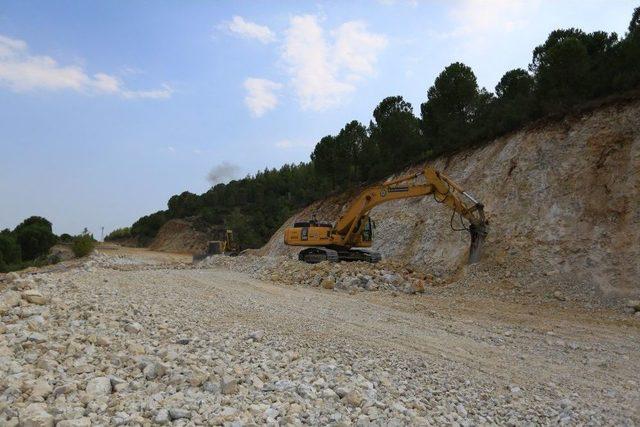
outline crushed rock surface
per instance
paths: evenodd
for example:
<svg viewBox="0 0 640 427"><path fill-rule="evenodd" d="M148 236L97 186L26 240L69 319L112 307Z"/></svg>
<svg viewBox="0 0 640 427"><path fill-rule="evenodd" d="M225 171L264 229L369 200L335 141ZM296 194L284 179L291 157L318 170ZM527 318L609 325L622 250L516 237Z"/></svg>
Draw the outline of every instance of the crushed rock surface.
<svg viewBox="0 0 640 427"><path fill-rule="evenodd" d="M633 425L640 422L640 318L604 310L584 311L556 298L537 304L494 299L492 295L438 292L430 279L380 266L381 274L370 272L371 279L380 286L384 274L397 274L405 281L425 281L425 292L410 295L390 289L379 292L338 292L319 286L291 286L282 278L256 279L248 266L247 274L213 265L188 266L163 254L112 251L92 256L88 261L59 270L5 275L0 280L0 425L59 426L117 425L231 425L284 424L341 425L542 424Z"/></svg>

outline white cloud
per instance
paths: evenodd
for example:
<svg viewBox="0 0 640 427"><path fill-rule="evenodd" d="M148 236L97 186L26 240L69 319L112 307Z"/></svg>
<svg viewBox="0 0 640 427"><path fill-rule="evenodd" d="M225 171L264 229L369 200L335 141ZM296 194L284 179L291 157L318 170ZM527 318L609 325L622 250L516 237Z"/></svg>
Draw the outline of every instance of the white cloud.
<svg viewBox="0 0 640 427"><path fill-rule="evenodd" d="M225 161L213 167L207 175L207 179L210 183L213 186L219 183L224 183L229 181L238 177L240 172L240 168L238 165L230 163Z"/></svg>
<svg viewBox="0 0 640 427"><path fill-rule="evenodd" d="M315 15L303 15L292 17L284 41L282 57L287 66L293 88L303 109L323 110L341 103L344 97L355 90L354 83L363 77L372 74L380 51L388 44L384 36L368 32L364 23L357 21L350 21L343 24L331 33L333 40L328 41Z"/></svg>
<svg viewBox="0 0 640 427"><path fill-rule="evenodd" d="M94 85L97 90L101 92L110 93L118 93L121 89L122 84L120 80L113 76L102 73L98 73L94 75Z"/></svg>
<svg viewBox="0 0 640 427"><path fill-rule="evenodd" d="M335 58L338 65L342 65L351 72L351 74L357 78L373 74L375 65L379 52L388 45L385 37L380 35L368 32L364 23L357 21L351 21L341 25L338 29L333 32L336 39L335 48Z"/></svg>
<svg viewBox="0 0 640 427"><path fill-rule="evenodd" d="M147 91L133 91L126 89L121 81L117 77L101 72L90 76L82 67L75 65L62 66L55 59L44 55L34 55L29 53L27 42L0 35L0 86L6 87L15 92L24 92L42 90L54 91L59 90L71 90L88 94L110 94L119 95L125 98L169 98L173 90L167 85L163 85L162 89Z"/></svg>
<svg viewBox="0 0 640 427"><path fill-rule="evenodd" d="M297 148L304 148L311 147L315 144L313 142L303 141L293 141L286 139L278 141L274 144L276 148L283 149L283 150Z"/></svg>
<svg viewBox="0 0 640 427"><path fill-rule="evenodd" d="M340 102L341 98L346 94L354 90L352 85L338 80L336 67L330 56L330 49L324 37L323 30L318 23L316 17L311 15L291 17L290 26L286 33L286 39L284 47L283 58L287 62L291 76L291 82L303 108L310 108L316 110L322 110Z"/></svg>
<svg viewBox="0 0 640 427"><path fill-rule="evenodd" d="M269 27L257 24L246 20L240 16L234 16L231 21L224 23L222 27L239 36L246 39L256 39L265 44L273 42L276 40L275 34Z"/></svg>
<svg viewBox="0 0 640 427"><path fill-rule="evenodd" d="M451 11L451 15L456 24L455 29L451 32L442 35L446 37L464 37L469 40L470 47L479 48L486 46L490 37L525 28L528 24L530 18L539 5L539 0L461 0Z"/></svg>
<svg viewBox="0 0 640 427"><path fill-rule="evenodd" d="M0 35L0 58L7 56L13 55L18 52L27 50L27 45L24 41L10 38L5 36Z"/></svg>
<svg viewBox="0 0 640 427"><path fill-rule="evenodd" d="M160 89L149 90L143 91L137 91L123 90L121 93L123 97L130 99L136 98L147 99L167 99L171 97L174 91L170 85L166 84L162 84Z"/></svg>
<svg viewBox="0 0 640 427"><path fill-rule="evenodd" d="M283 86L279 83L277 83L270 80L258 78L247 78L244 83L244 87L248 93L245 97L245 103L254 117L260 117L277 106L278 100L276 93Z"/></svg>

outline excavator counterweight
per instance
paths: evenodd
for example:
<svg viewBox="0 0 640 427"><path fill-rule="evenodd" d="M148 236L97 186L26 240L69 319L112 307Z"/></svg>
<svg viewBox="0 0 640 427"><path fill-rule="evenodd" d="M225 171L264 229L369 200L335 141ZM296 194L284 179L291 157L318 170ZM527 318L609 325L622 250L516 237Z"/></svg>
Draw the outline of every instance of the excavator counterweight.
<svg viewBox="0 0 640 427"><path fill-rule="evenodd" d="M372 247L374 225L368 214L377 205L391 201L432 195L437 202L445 205L452 210L451 228L457 231L467 230L470 234L471 240L468 262L474 263L479 261L483 244L487 233L487 222L484 215L484 206L444 174L426 166L421 172L406 176L365 189L349 206L334 225L320 222L313 218L308 221L296 222L293 227L285 229L284 240L286 245L307 246L299 254L299 260L314 264L323 261L357 261L378 262L381 258L379 253L362 249ZM456 213L460 216L464 228L458 229L453 228L453 220Z"/></svg>

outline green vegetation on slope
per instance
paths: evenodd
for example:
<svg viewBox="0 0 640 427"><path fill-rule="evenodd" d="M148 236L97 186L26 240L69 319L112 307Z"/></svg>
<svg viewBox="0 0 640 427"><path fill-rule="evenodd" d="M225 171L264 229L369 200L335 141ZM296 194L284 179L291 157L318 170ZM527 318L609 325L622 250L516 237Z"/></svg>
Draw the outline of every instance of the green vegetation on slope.
<svg viewBox="0 0 640 427"><path fill-rule="evenodd" d="M128 227L125 227L114 230L110 233L103 239L106 241L111 241L131 237L131 229Z"/></svg>
<svg viewBox="0 0 640 427"><path fill-rule="evenodd" d="M454 63L445 68L427 92L427 99L420 107L420 118L414 115L412 106L399 95L383 99L373 112L373 120L366 126L356 121L349 122L335 135L328 135L320 140L313 151L310 162L263 171L243 179L217 185L202 195L185 192L170 198L167 209L141 218L132 225L130 232L143 246L150 242L168 219L198 215L209 223L233 228L242 247L257 247L262 245L292 213L327 194L381 178L415 163L477 145L514 130L542 117L564 114L587 101L637 88L640 83L640 8L635 8L626 36L620 40L615 33L598 32L586 33L578 29L557 30L552 32L544 43L534 49L529 70L519 69L507 71L491 93L479 87L472 69L461 63Z"/></svg>

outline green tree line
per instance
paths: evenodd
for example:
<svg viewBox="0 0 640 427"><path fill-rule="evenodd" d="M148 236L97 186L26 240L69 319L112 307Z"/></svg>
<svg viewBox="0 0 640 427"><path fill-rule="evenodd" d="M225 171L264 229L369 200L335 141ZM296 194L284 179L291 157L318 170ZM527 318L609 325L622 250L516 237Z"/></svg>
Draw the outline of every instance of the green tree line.
<svg viewBox="0 0 640 427"><path fill-rule="evenodd" d="M57 258L49 255L50 249L57 243L70 243L75 256L85 256L93 250L95 242L94 237L86 230L76 237L65 233L59 236L55 235L52 230L52 223L45 218L38 216L30 216L12 230L6 229L0 231L0 272L7 272L22 269L33 266L41 266L58 262Z"/></svg>
<svg viewBox="0 0 640 427"><path fill-rule="evenodd" d="M12 230L6 229L0 231L0 272L10 271L24 268L31 265L46 263L46 257L51 247L58 241L58 237L52 231L52 224L47 219L37 216L33 216L26 219Z"/></svg>
<svg viewBox="0 0 640 427"><path fill-rule="evenodd" d="M355 121L348 122L336 135L328 135L317 143L308 163L285 165L279 169L268 169L242 179L216 185L200 196L186 191L170 198L167 209L142 217L132 225L128 233L144 245L150 242L164 223L173 218L200 216L210 224L233 228L242 247L257 247L263 244L291 214L310 203L331 193L379 179L413 164L484 143L541 118L565 114L588 101L637 89L640 84L640 7L635 9L626 34L621 38L616 34L599 31L588 33L575 28L552 31L544 43L534 48L528 69L509 70L502 77L492 92L479 87L473 69L458 61L446 67L429 87L417 117L412 106L399 95L383 99L374 110L372 119L368 125Z"/></svg>

